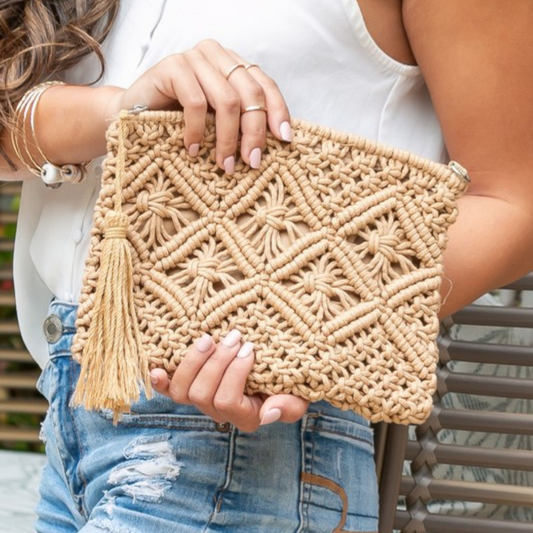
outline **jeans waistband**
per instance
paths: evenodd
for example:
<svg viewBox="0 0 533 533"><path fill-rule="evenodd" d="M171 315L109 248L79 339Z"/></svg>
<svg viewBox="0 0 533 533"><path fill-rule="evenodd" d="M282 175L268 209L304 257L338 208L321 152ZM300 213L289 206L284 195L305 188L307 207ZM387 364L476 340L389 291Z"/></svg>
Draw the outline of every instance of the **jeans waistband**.
<svg viewBox="0 0 533 533"><path fill-rule="evenodd" d="M71 345L76 329L75 324L78 306L74 303L64 302L57 300L53 300L49 307L49 313L43 325L43 332L48 343L49 347L49 358L71 356Z"/></svg>

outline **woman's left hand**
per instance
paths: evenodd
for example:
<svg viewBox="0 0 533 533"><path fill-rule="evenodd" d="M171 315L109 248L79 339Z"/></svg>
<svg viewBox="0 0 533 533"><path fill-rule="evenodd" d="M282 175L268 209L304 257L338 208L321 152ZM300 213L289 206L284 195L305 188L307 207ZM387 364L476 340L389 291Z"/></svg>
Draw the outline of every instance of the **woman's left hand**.
<svg viewBox="0 0 533 533"><path fill-rule="evenodd" d="M163 369L155 369L151 371L152 382L155 390L181 404L194 405L201 411L218 423L229 422L242 431L249 432L257 430L261 426L277 421L292 423L298 421L307 412L308 402L301 398L290 395L257 395L249 396L244 393L245 384L254 364L253 344L248 342L241 344L241 334L236 330L232 330L218 345L207 335L195 343L182 360L171 380Z"/></svg>

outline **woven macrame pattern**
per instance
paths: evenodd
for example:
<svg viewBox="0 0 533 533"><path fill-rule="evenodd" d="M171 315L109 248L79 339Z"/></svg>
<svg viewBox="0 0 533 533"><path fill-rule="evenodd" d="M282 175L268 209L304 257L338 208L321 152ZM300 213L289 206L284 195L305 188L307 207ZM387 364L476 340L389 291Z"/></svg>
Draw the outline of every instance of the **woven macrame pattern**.
<svg viewBox="0 0 533 533"><path fill-rule="evenodd" d="M129 219L128 239L133 257L134 300L144 348L150 367L163 367L171 375L194 340L207 331L217 340L235 327L255 346L255 365L247 383L247 392L289 393L315 401L325 400L342 409L352 409L372 422L419 423L429 416L436 379L439 291L447 229L456 217L456 198L465 190L466 182L447 167L346 134L342 134L300 121L293 121L294 139L290 145L269 137L259 171L238 162L234 176L228 176L216 168L214 122L209 121L199 155L191 158L184 147L181 113L145 112L125 119L125 171L122 180L122 210ZM108 133L109 154L104 167L102 190L96 207L91 247L79 309L74 355L81 359L92 314L106 214L115 204L119 128L115 124Z"/></svg>

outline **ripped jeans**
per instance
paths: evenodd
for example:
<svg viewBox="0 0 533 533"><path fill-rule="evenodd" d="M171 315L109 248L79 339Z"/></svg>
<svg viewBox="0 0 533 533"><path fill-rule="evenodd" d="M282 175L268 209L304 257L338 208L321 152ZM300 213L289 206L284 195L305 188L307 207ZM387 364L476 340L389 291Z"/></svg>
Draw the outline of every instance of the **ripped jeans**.
<svg viewBox="0 0 533 533"><path fill-rule="evenodd" d="M161 395L139 401L116 427L109 412L88 412L81 408L72 409L69 404L78 376L78 366L70 356L76 309L72 304L52 302L50 313L57 316L62 324L60 338L50 345L50 360L39 381L39 389L51 404L42 429L48 459L40 487L41 500L38 507L37 533L188 533L192 532L269 533L344 533L377 531L377 486L373 458L372 432L365 421L353 413L340 411L325 403L312 404L302 420L294 424L275 423L261 428L256 433L242 433L229 424L217 424L193 407L180 405Z"/></svg>

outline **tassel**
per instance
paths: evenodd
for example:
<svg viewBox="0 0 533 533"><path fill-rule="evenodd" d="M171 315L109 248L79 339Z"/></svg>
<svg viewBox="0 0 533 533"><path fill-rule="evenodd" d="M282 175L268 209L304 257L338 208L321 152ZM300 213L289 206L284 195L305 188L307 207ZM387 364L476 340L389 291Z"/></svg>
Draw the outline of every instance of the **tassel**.
<svg viewBox="0 0 533 533"><path fill-rule="evenodd" d="M87 342L83 350L81 365L81 372L74 398L74 405L83 405L87 410L112 409L114 416L114 424L118 422L121 413L129 412L131 404L140 398L140 384L144 384L147 397L151 396L148 362L143 350L133 296L133 272L131 250L126 234L129 219L123 212L111 211L106 214L104 235L99 276L97 284L93 314L89 328Z"/></svg>

